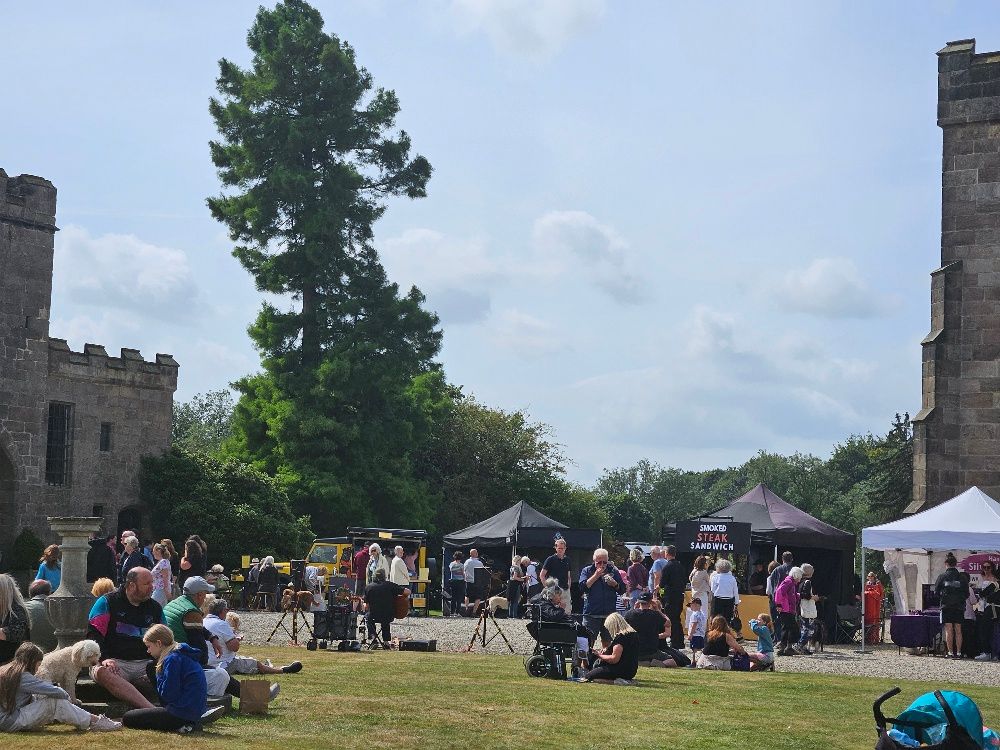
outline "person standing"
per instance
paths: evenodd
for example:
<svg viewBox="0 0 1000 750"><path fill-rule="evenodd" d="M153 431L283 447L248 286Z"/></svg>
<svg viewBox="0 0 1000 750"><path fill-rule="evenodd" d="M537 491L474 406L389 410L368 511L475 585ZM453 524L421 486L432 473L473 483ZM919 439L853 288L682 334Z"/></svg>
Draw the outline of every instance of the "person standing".
<svg viewBox="0 0 1000 750"><path fill-rule="evenodd" d="M750 576L748 588L751 595L766 595L766 587L768 574L765 570L765 562L758 560L754 565L754 571Z"/></svg>
<svg viewBox="0 0 1000 750"><path fill-rule="evenodd" d="M798 586L803 576L803 572L801 568L793 566L786 577L779 583L774 592L774 601L781 624L781 637L777 654L784 656L794 656L797 652L792 648L792 644L797 642L799 631L797 620L800 599L798 591Z"/></svg>
<svg viewBox="0 0 1000 750"><path fill-rule="evenodd" d="M449 566L450 580L449 580L451 599L451 616L460 616L464 613L464 609L466 596L466 583L465 578L464 565L462 560L463 556L461 551L455 551L453 555L453 559Z"/></svg>
<svg viewBox="0 0 1000 750"><path fill-rule="evenodd" d="M86 576L87 582L92 583L101 578L108 578L115 581L116 575L116 562L114 553L108 545L108 540L114 537L99 538L95 532L91 537L89 544L90 548L87 554L87 561Z"/></svg>
<svg viewBox="0 0 1000 750"><path fill-rule="evenodd" d="M692 570L689 575L689 581L691 585L691 594L692 598L699 598L711 611L711 582L710 575L708 571L708 558L703 555L699 555L694 561Z"/></svg>
<svg viewBox="0 0 1000 750"><path fill-rule="evenodd" d="M962 626L964 620L965 606L969 591L967 582L963 580L957 568L957 560L954 554L950 552L945 557L946 569L938 577L935 583L935 591L941 601L941 621L943 626L946 645L951 658L956 659L961 658L961 654L963 641Z"/></svg>
<svg viewBox="0 0 1000 750"><path fill-rule="evenodd" d="M678 651L684 648L684 631L681 619L687 576L684 572L681 564L676 558L676 546L670 544L664 549L665 561L661 578L661 585L664 590L664 612L671 621L671 646Z"/></svg>
<svg viewBox="0 0 1000 750"><path fill-rule="evenodd" d="M774 598L774 594L781 582L785 580L794 564L793 554L789 551L784 551L781 556L781 563L776 565L769 575L766 587L766 592L770 598L770 612L774 628L775 639L779 641L782 639L782 632L783 621L779 614Z"/></svg>
<svg viewBox="0 0 1000 750"><path fill-rule="evenodd" d="M362 595L367 584L367 569L370 559L368 546L362 543L358 550L354 554L352 561L352 569L355 579L355 594Z"/></svg>
<svg viewBox="0 0 1000 750"><path fill-rule="evenodd" d="M508 604L508 617L513 619L518 617L520 612L520 604L521 594L524 587L525 575L521 565L521 557L515 554L511 563L507 594Z"/></svg>
<svg viewBox="0 0 1000 750"><path fill-rule="evenodd" d="M404 558L404 547L396 545L394 549L394 556L391 563L389 579L394 583L400 586L408 587L410 582L409 573Z"/></svg>
<svg viewBox="0 0 1000 750"><path fill-rule="evenodd" d="M593 554L593 564L583 568L578 581L585 596L583 611L584 625L596 635L607 637L606 632L602 634L603 623L608 616L616 611L617 594L624 588L624 583L618 570L609 561L609 552L603 548L597 548Z"/></svg>
<svg viewBox="0 0 1000 750"><path fill-rule="evenodd" d="M988 603L992 600L996 600L1000 594L1000 580L997 579L994 562L987 560L981 564L979 586L977 590L977 595L981 606L977 606L976 619L976 628L979 654L974 658L978 661L988 661L999 656L994 649L996 621L994 616L995 608Z"/></svg>
<svg viewBox="0 0 1000 750"><path fill-rule="evenodd" d="M521 557L521 565L524 571L526 591L526 602L534 596L541 592L542 588L539 578L539 572L538 563L533 561L527 556Z"/></svg>
<svg viewBox="0 0 1000 750"><path fill-rule="evenodd" d="M136 537L126 537L124 554L121 561L118 580L120 585L123 584L130 570L134 568L139 567L149 570L152 566L140 549L140 543Z"/></svg>
<svg viewBox="0 0 1000 750"><path fill-rule="evenodd" d="M559 586L566 594L561 598L566 614L572 614L572 600L570 594L570 581L571 565L569 560L566 556L567 546L566 540L559 536L554 543L555 554L551 555L543 562L540 580L544 586L549 578L554 578Z"/></svg>
<svg viewBox="0 0 1000 750"><path fill-rule="evenodd" d="M715 574L712 579L712 596L710 612L712 617L717 616L723 616L728 623L732 621L736 607L739 603L738 583L732 572L732 562L726 559L719 559L715 566Z"/></svg>
<svg viewBox="0 0 1000 750"><path fill-rule="evenodd" d="M157 543L153 545L152 551L155 562L151 571L154 585L152 598L163 607L170 601L172 592L171 573L169 554L162 543Z"/></svg>
<svg viewBox="0 0 1000 750"><path fill-rule="evenodd" d="M484 564L479 558L479 554L477 549L470 549L469 556L465 561L463 572L466 584L466 591L465 604L468 605L471 601L473 605L472 611L474 615L483 595L475 583L475 571L480 568L485 568ZM489 592L487 589L486 596Z"/></svg>
<svg viewBox="0 0 1000 750"><path fill-rule="evenodd" d="M206 558L199 538L192 536L186 541L184 554L180 561L178 579L178 586L183 590L184 584L189 577L198 577L203 578L206 572Z"/></svg>
<svg viewBox="0 0 1000 750"><path fill-rule="evenodd" d="M53 544L46 547L40 560L40 564L34 580L45 580L49 582L52 591L56 591L59 587L61 579L61 552L58 545Z"/></svg>
<svg viewBox="0 0 1000 750"><path fill-rule="evenodd" d="M651 560L649 568L648 580L647 582L649 591L655 599L660 600L661 596L660 588L663 568L666 563L661 547L657 546L653 546L650 550L649 555Z"/></svg>
<svg viewBox="0 0 1000 750"><path fill-rule="evenodd" d="M648 578L648 571L642 562L643 556L641 549L637 547L630 552L630 564L626 572L627 592L633 607L646 590Z"/></svg>

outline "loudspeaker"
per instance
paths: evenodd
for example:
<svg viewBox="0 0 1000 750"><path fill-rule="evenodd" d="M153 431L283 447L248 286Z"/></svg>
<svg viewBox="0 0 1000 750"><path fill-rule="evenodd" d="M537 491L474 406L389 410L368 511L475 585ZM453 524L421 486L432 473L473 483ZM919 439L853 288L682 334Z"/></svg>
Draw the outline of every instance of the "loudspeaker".
<svg viewBox="0 0 1000 750"><path fill-rule="evenodd" d="M430 640L404 640L400 642L399 649L401 651L409 651L432 652L436 652L436 639L432 639Z"/></svg>

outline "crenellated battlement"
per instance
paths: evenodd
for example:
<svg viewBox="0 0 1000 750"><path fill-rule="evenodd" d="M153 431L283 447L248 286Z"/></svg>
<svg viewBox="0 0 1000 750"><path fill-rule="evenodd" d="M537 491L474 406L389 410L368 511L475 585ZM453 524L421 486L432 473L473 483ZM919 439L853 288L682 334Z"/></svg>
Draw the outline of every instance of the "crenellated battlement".
<svg viewBox="0 0 1000 750"><path fill-rule="evenodd" d="M104 346L87 343L83 352L73 352L64 339L50 338L48 342L49 356L49 373L69 378L92 380L115 384L126 384L145 388L175 391L177 382L178 364L170 354L157 353L154 361L146 361L137 349L121 348L119 357L110 356Z"/></svg>
<svg viewBox="0 0 1000 750"><path fill-rule="evenodd" d="M938 80L938 125L943 126L983 122L992 122L1000 120L1000 52L976 53L976 39L966 39L949 42L938 54L939 75Z"/></svg>
<svg viewBox="0 0 1000 750"><path fill-rule="evenodd" d="M57 231L55 223L56 203L56 188L47 180L41 177L24 174L12 178L0 167L0 222L11 223L52 232Z"/></svg>

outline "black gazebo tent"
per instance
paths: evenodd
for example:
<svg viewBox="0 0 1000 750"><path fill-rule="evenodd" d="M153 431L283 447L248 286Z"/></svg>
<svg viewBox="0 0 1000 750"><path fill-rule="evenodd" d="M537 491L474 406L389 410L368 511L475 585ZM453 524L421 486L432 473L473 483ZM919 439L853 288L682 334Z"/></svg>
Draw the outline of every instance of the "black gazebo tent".
<svg viewBox="0 0 1000 750"><path fill-rule="evenodd" d="M724 518L751 524L751 545L753 561L773 559L784 551L792 551L796 563L808 562L814 565L817 590L840 603L851 601L854 585L854 554L856 546L855 535L827 524L785 501L763 484L759 484L748 492L722 508L703 515L699 518Z"/></svg>
<svg viewBox="0 0 1000 750"><path fill-rule="evenodd" d="M542 559L551 552L557 534L566 540L574 573L578 574L582 565L589 564L594 550L602 545L602 530L571 528L543 514L522 500L509 508L489 518L465 528L446 535L443 540L444 549L442 569L446 574L450 557L446 550L478 548L481 552L485 549L494 553L493 565L505 574L514 552L522 553L537 552ZM503 558L494 556L503 552Z"/></svg>

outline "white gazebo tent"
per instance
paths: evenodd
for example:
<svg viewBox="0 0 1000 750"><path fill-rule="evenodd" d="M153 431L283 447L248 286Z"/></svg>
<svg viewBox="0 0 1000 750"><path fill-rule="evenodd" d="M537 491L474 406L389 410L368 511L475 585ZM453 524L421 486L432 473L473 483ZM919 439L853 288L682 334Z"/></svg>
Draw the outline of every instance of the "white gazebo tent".
<svg viewBox="0 0 1000 750"><path fill-rule="evenodd" d="M903 612L915 608L916 598L922 583L931 583L944 568L943 558L946 551L967 552L1000 551L1000 504L977 487L972 487L952 499L919 513L889 523L862 529L862 549L878 550L886 552L886 571L892 577L896 610ZM862 581L866 578L864 554L862 554ZM864 613L864 597L862 597L862 613Z"/></svg>

